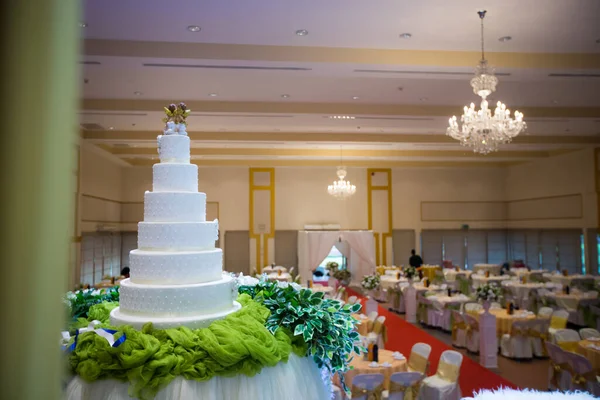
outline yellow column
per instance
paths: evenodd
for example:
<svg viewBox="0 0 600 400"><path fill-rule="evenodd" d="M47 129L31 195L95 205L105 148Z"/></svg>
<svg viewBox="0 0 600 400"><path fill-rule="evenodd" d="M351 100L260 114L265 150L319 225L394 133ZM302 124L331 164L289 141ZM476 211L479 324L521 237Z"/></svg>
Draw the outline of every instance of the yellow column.
<svg viewBox="0 0 600 400"><path fill-rule="evenodd" d="M274 240L275 224L275 172L274 168L250 168L249 173L249 224L250 240L255 242L256 271L260 273L263 267L269 264L269 239Z"/></svg>
<svg viewBox="0 0 600 400"><path fill-rule="evenodd" d="M368 211L368 230L374 230L376 263L378 265L388 265L387 252L387 246L388 238L392 238L392 174L391 169L367 169ZM378 207L375 205L379 211L385 214L386 226L374 226L374 192L384 191L386 196L387 207ZM378 180L378 184L373 183L374 179L377 175L381 175L381 179ZM385 184L381 184L380 180Z"/></svg>
<svg viewBox="0 0 600 400"><path fill-rule="evenodd" d="M64 325L64 310L61 300L67 285L70 240L73 234L74 169L78 100L79 1L30 0L3 2L0 8L2 39L2 125L4 138L0 147L0 182L2 197L0 228L2 235L2 289L0 293L0 319L2 326L0 337L0 397L13 400L61 399L61 375L65 367L58 343L59 334Z"/></svg>

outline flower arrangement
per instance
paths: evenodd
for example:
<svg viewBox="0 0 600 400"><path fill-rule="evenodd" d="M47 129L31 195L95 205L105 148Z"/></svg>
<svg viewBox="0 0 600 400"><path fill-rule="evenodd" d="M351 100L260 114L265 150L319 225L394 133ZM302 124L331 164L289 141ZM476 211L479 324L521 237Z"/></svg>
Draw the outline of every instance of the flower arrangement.
<svg viewBox="0 0 600 400"><path fill-rule="evenodd" d="M339 281L346 285L350 282L351 274L347 269L341 269L334 272L333 277Z"/></svg>
<svg viewBox="0 0 600 400"><path fill-rule="evenodd" d="M502 296L502 291L500 287L494 284L487 283L478 287L476 290L476 299L483 301L496 301Z"/></svg>
<svg viewBox="0 0 600 400"><path fill-rule="evenodd" d="M359 345L359 334L354 329L356 322L352 315L360 310L361 304L345 304L333 299L323 299L323 292L313 292L308 289L299 288L293 284L283 286L279 283L261 279L256 285L248 286L243 285L239 286L239 293L249 295L256 301L267 307L271 313L266 322L265 326L271 333L276 334L279 328L293 333L294 341L301 340L306 344L306 354L311 355L319 368L325 367L330 373L337 373L343 383L343 373L349 369L349 361L353 353L360 354L366 350Z"/></svg>
<svg viewBox="0 0 600 400"><path fill-rule="evenodd" d="M177 105L171 103L168 107L164 107L164 111L167 116L163 118L163 122L167 123L169 122L173 122L176 124L182 124L187 125L186 119L189 115L191 111L187 107L185 103L182 102Z"/></svg>
<svg viewBox="0 0 600 400"><path fill-rule="evenodd" d="M336 262L331 261L333 262L329 262L326 264L326 268L329 272L331 276L332 275L339 269L339 264Z"/></svg>
<svg viewBox="0 0 600 400"><path fill-rule="evenodd" d="M86 317L90 308L94 305L108 301L109 302L119 302L119 287L115 285L115 287L103 289L88 289L78 290L74 292L67 292L63 300L68 309L69 316L72 321Z"/></svg>
<svg viewBox="0 0 600 400"><path fill-rule="evenodd" d="M417 269L413 266L408 266L403 269L404 274L408 279L412 279L416 276L418 275Z"/></svg>
<svg viewBox="0 0 600 400"><path fill-rule="evenodd" d="M361 285L363 289L368 290L368 291L377 289L380 285L380 276L376 274L374 275L370 275L364 276L363 280L361 281Z"/></svg>

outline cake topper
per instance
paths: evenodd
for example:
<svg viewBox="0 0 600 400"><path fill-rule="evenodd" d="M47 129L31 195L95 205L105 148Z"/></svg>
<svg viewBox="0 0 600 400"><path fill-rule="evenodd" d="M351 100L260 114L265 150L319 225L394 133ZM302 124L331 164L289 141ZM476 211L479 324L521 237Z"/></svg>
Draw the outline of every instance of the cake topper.
<svg viewBox="0 0 600 400"><path fill-rule="evenodd" d="M187 123L186 119L189 115L191 111L187 107L185 103L182 102L177 105L171 103L168 107L164 107L166 117L164 117L162 121L166 123L165 134L168 135L174 134L187 135L186 128Z"/></svg>

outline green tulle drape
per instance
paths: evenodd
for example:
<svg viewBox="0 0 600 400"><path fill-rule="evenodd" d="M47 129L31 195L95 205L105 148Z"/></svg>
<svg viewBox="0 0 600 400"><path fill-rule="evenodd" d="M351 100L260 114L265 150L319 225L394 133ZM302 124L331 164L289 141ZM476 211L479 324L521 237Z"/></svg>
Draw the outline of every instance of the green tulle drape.
<svg viewBox="0 0 600 400"><path fill-rule="evenodd" d="M265 327L265 323L270 314L268 309L255 301L248 295L243 294L237 299L242 305L241 309L223 319L212 323L209 327L193 331L184 327L156 331L149 323L140 332L128 326L118 328L114 338L126 334L126 340L117 347L111 347L105 339L93 333L80 334L76 348L69 355L71 371L87 381L112 378L130 382L130 395L143 399L151 398L179 375L189 380L206 381L215 376L255 375L264 367L274 366L280 362L286 362L292 351L300 356L306 356L306 344L284 329L278 329L273 336ZM88 320L106 321L114 304L104 303L91 307Z"/></svg>

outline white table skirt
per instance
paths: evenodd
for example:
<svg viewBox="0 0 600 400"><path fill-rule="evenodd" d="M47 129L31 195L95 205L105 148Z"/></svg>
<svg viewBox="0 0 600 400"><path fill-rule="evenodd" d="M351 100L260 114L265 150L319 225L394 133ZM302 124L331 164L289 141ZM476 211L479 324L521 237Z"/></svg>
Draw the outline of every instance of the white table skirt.
<svg viewBox="0 0 600 400"><path fill-rule="evenodd" d="M308 357L299 357L292 353L287 363L282 362L273 367L264 368L261 372L253 377L242 375L230 378L217 376L207 381L201 382L185 379L178 377L156 395L155 400L192 400L196 399L207 400L279 400L283 399L296 400L312 399L319 400L331 400L331 384L323 380L321 372L312 359ZM69 383L66 393L66 400L133 400L128 393L129 384L115 380L99 380L89 384L76 376Z"/></svg>

